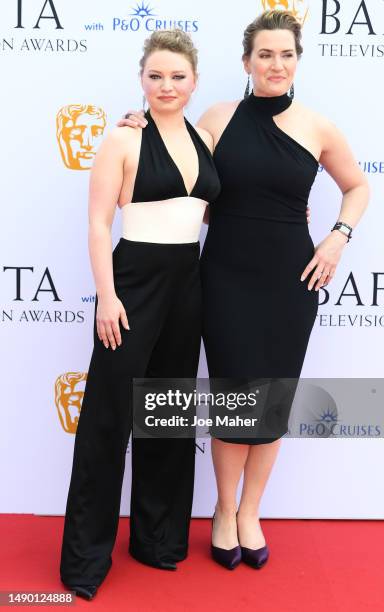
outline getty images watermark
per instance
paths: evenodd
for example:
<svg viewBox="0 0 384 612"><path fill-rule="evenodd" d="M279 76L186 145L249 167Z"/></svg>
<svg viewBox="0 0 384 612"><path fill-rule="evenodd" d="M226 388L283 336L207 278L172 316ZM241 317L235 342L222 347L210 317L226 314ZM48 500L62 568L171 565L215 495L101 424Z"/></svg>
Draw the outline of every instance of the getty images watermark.
<svg viewBox="0 0 384 612"><path fill-rule="evenodd" d="M263 439L267 442L281 437L306 438L381 438L384 432L384 413L382 409L384 396L384 379L294 379L290 378L248 379L172 379L146 378L133 380L133 436L151 438L186 437L216 437L226 439Z"/></svg>

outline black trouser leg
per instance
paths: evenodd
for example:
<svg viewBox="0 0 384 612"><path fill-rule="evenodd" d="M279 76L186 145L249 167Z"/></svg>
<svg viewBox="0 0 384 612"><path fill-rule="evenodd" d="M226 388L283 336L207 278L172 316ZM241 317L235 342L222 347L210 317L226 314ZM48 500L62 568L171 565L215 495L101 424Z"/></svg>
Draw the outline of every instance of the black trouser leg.
<svg viewBox="0 0 384 612"><path fill-rule="evenodd" d="M136 558L149 564L153 558L168 561L179 561L186 557L188 549L188 538L192 505L195 462L195 438L153 438L147 439L134 437L132 441L132 475L130 552ZM201 327L200 281L197 266L187 275L179 279L177 293L157 343L152 354L147 373L147 377L157 377L196 378L200 349Z"/></svg>
<svg viewBox="0 0 384 612"><path fill-rule="evenodd" d="M67 584L100 584L108 571L112 561L110 556L116 536L120 506L121 489L124 472L126 448L131 428L131 417L128 413L126 398L129 393L129 380L115 387L107 383L108 372L101 366L105 359L99 353L104 350L102 346L95 348L90 366L84 398L76 435L71 479L68 496L64 529L61 562L61 578Z"/></svg>
<svg viewBox="0 0 384 612"><path fill-rule="evenodd" d="M170 245L152 245L121 241L114 253L114 277L116 292L126 308L131 330L127 331L121 327L122 345L114 351L105 348L94 331L95 342L75 442L72 471L66 510L60 570L63 582L69 585L100 585L111 565L111 556L117 532L126 449L132 425L131 381L133 377L145 377L153 357L155 365L158 346L167 347L160 340L178 294L181 267L187 275L199 254L195 247L182 249L173 252ZM169 495L162 498L162 489L144 489L142 525L151 538L157 540L154 522L145 518L145 503L160 508L160 513L169 516L174 512ZM142 459L145 463L142 470L150 475L170 462L165 456L156 454L154 445L152 453ZM191 344L187 344L183 355L179 353L180 358L191 364L189 353ZM193 471L190 467L185 476L190 481L189 488L193 485ZM146 561L155 564L162 551L156 550L154 556ZM167 371L167 375L178 376L177 372ZM181 454L185 453L183 440L178 440L183 448ZM196 326L192 334L200 334ZM183 515L191 511L188 499L188 509ZM199 299L199 286L195 290ZM173 459L178 462L177 453Z"/></svg>

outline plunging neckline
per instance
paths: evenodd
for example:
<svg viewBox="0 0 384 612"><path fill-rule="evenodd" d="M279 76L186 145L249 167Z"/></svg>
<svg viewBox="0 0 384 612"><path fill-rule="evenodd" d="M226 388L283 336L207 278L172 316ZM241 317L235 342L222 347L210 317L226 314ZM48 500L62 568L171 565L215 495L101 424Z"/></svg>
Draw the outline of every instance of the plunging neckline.
<svg viewBox="0 0 384 612"><path fill-rule="evenodd" d="M184 116L184 121L186 128L196 152L197 157L198 161L198 170L196 179L190 192L188 193L184 178L178 166L169 151L157 125L154 119L151 115L149 108L146 114L146 118L151 121L160 140L165 153L179 176L185 192L187 197L192 197L192 195L197 186L200 175L200 157L198 148L197 148L193 137L193 133L189 127L189 123Z"/></svg>

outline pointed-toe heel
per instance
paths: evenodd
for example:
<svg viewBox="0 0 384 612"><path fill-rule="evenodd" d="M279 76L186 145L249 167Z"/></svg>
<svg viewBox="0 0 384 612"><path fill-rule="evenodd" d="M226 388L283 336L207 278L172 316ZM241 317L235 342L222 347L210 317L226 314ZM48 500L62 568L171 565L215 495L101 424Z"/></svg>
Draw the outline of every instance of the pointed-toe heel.
<svg viewBox="0 0 384 612"><path fill-rule="evenodd" d="M269 549L267 545L263 547L258 549L252 549L244 547L241 547L241 553L242 561L255 569L259 569L265 565L268 560L269 556Z"/></svg>
<svg viewBox="0 0 384 612"><path fill-rule="evenodd" d="M214 546L211 542L211 555L214 560L219 564L223 566L228 569L232 570L236 568L240 563L242 559L241 550L240 544L231 549L225 549ZM214 522L215 516L213 514L212 521L212 528Z"/></svg>
<svg viewBox="0 0 384 612"><path fill-rule="evenodd" d="M240 546L237 546L232 549L224 549L211 545L211 554L213 559L219 564L231 570L235 569L240 563L242 558L241 554L241 550Z"/></svg>
<svg viewBox="0 0 384 612"><path fill-rule="evenodd" d="M95 597L98 587L94 585L72 585L74 586L69 585L65 585L69 590L74 591L76 595L83 598L88 600L92 600Z"/></svg>

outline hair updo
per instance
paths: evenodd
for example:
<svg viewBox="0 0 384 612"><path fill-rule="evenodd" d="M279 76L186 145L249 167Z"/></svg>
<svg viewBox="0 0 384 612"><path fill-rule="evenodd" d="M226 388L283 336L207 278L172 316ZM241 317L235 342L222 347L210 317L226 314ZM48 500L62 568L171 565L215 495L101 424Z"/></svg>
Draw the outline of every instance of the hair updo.
<svg viewBox="0 0 384 612"><path fill-rule="evenodd" d="M170 30L155 30L150 37L145 40L143 48L144 53L140 61L140 73L142 74L146 62L148 58L153 52L161 50L166 50L184 55L189 61L195 74L197 71L197 54L198 52L194 45L190 36L181 29L174 29Z"/></svg>
<svg viewBox="0 0 384 612"><path fill-rule="evenodd" d="M247 26L244 32L243 45L244 52L243 55L243 60L251 55L253 48L254 40L257 33L263 30L274 30L281 29L291 31L294 37L297 56L300 58L303 52L303 48L301 44L301 40L302 32L301 25L292 14L290 11L270 10L263 13Z"/></svg>

